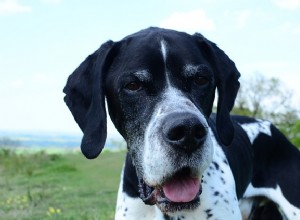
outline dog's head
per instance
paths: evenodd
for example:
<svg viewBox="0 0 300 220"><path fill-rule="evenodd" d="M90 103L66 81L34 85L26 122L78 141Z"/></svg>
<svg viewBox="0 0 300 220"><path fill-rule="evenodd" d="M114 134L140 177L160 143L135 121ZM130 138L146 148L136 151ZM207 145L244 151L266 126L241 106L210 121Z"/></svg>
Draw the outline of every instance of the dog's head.
<svg viewBox="0 0 300 220"><path fill-rule="evenodd" d="M209 41L199 34L189 35L185 33L156 28L149 28L129 36L118 42L110 41L104 44L93 54L88 57L71 75L64 90L66 94L65 100L75 119L84 133L81 145L82 152L88 158L94 158L98 156L104 145L107 133L106 126L105 97L107 98L109 114L115 126L127 143L129 153L135 166L140 183L140 194L145 203L152 204L157 204L162 211L169 212L196 207L199 203L198 196L201 192L201 178L204 171L212 161L213 148L209 133L208 119L211 113L216 87L218 91L217 126L218 135L223 144L228 145L232 142L234 129L229 116L239 87L238 79L240 75L232 61L213 43Z"/></svg>

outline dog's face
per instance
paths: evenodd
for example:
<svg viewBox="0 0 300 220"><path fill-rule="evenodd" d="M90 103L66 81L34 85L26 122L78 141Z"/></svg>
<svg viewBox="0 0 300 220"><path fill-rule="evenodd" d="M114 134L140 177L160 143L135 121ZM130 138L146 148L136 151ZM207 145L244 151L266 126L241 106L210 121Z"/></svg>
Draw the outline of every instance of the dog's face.
<svg viewBox="0 0 300 220"><path fill-rule="evenodd" d="M163 29L150 28L127 37L118 43L108 42L86 60L71 76L65 89L66 95L66 101L74 116L84 133L82 148L86 156L90 158L97 156L102 149L106 135L105 125L104 94L106 96L110 115L113 122L126 141L129 153L136 168L139 184L141 198L148 204L155 204L164 212L172 212L184 209L193 209L199 205L199 196L201 192L201 176L212 160L213 147L210 139L208 121L211 112L216 86L219 92L218 113L217 117L219 136L227 145L232 137L231 131L222 131L222 127L228 126L230 130L229 112L232 107L238 87L237 79L239 75L233 64L221 50L200 35L191 35ZM220 60L217 56L223 56Z"/></svg>
<svg viewBox="0 0 300 220"><path fill-rule="evenodd" d="M106 79L105 86L110 115L114 123L127 142L129 151L136 168L141 187L151 189L144 192L144 198L149 203L156 203L168 211L179 202L189 203L196 202L196 198L200 190L201 175L211 161L212 153L212 148L208 134L208 128L207 119L211 112L215 90L215 81L212 68L197 47L194 39L186 35L174 35L159 36L155 34L137 40L134 38L125 40L109 70ZM171 201L175 204L170 205Z"/></svg>

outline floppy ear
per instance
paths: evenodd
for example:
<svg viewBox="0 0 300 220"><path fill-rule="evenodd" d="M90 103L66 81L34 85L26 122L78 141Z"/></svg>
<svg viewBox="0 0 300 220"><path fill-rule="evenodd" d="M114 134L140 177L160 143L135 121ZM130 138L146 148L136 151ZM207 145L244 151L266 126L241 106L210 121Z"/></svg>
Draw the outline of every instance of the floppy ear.
<svg viewBox="0 0 300 220"><path fill-rule="evenodd" d="M93 159L99 155L103 148L106 140L107 132L107 125L105 105L104 86L104 73L108 62L107 62L113 43L112 41L108 41L99 48L99 49L89 56L86 59L69 77L66 85L63 90L66 95L64 99L72 114L84 134L82 139L81 146L82 153L89 159Z"/></svg>
<svg viewBox="0 0 300 220"><path fill-rule="evenodd" d="M221 140L224 145L230 145L233 139L234 135L234 128L230 116L230 111L232 110L238 91L240 85L238 80L240 76L239 72L235 66L234 62L220 49L216 45L205 38L200 34L193 35L196 36L200 42L200 46L211 63L214 69L215 75L216 84L218 92L217 116L216 121L217 132Z"/></svg>

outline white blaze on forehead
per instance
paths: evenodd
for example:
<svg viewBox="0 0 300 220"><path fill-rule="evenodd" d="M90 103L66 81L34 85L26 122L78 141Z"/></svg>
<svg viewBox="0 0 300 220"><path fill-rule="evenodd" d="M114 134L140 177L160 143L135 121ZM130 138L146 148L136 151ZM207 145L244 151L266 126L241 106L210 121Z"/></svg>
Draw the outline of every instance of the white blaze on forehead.
<svg viewBox="0 0 300 220"><path fill-rule="evenodd" d="M165 40L163 40L159 43L161 43L161 50L162 56L164 61L165 73L166 78L167 86L170 87L170 83L169 76L168 77L169 71L167 70L166 63L168 50L167 48L167 44Z"/></svg>
<svg viewBox="0 0 300 220"><path fill-rule="evenodd" d="M165 62L166 62L167 56L167 45L166 41L162 40L161 43L161 50L164 61Z"/></svg>

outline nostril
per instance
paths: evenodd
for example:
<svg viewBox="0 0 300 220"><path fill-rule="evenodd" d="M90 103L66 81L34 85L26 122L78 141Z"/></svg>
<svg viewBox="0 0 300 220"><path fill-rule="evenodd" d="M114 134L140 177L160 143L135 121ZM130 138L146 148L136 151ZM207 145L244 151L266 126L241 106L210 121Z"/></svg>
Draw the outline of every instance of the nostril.
<svg viewBox="0 0 300 220"><path fill-rule="evenodd" d="M184 143L187 142L196 143L201 142L206 135L206 131L204 127L202 125L198 124L188 123L190 124L177 124L177 125L170 128L165 132L167 140L174 142L180 142Z"/></svg>
<svg viewBox="0 0 300 220"><path fill-rule="evenodd" d="M186 135L186 130L185 126L178 126L174 128L169 130L167 134L167 138L171 141L179 141L184 139Z"/></svg>
<svg viewBox="0 0 300 220"><path fill-rule="evenodd" d="M206 137L206 132L204 128L205 127L203 127L200 125L196 125L193 130L192 132L192 136L193 136L197 139L202 139L205 135Z"/></svg>
<svg viewBox="0 0 300 220"><path fill-rule="evenodd" d="M206 139L207 129L195 115L186 113L187 114L181 113L174 113L165 117L162 126L162 133L164 140L170 146L175 147L175 149L181 149L188 153L191 153L197 149L203 144Z"/></svg>

